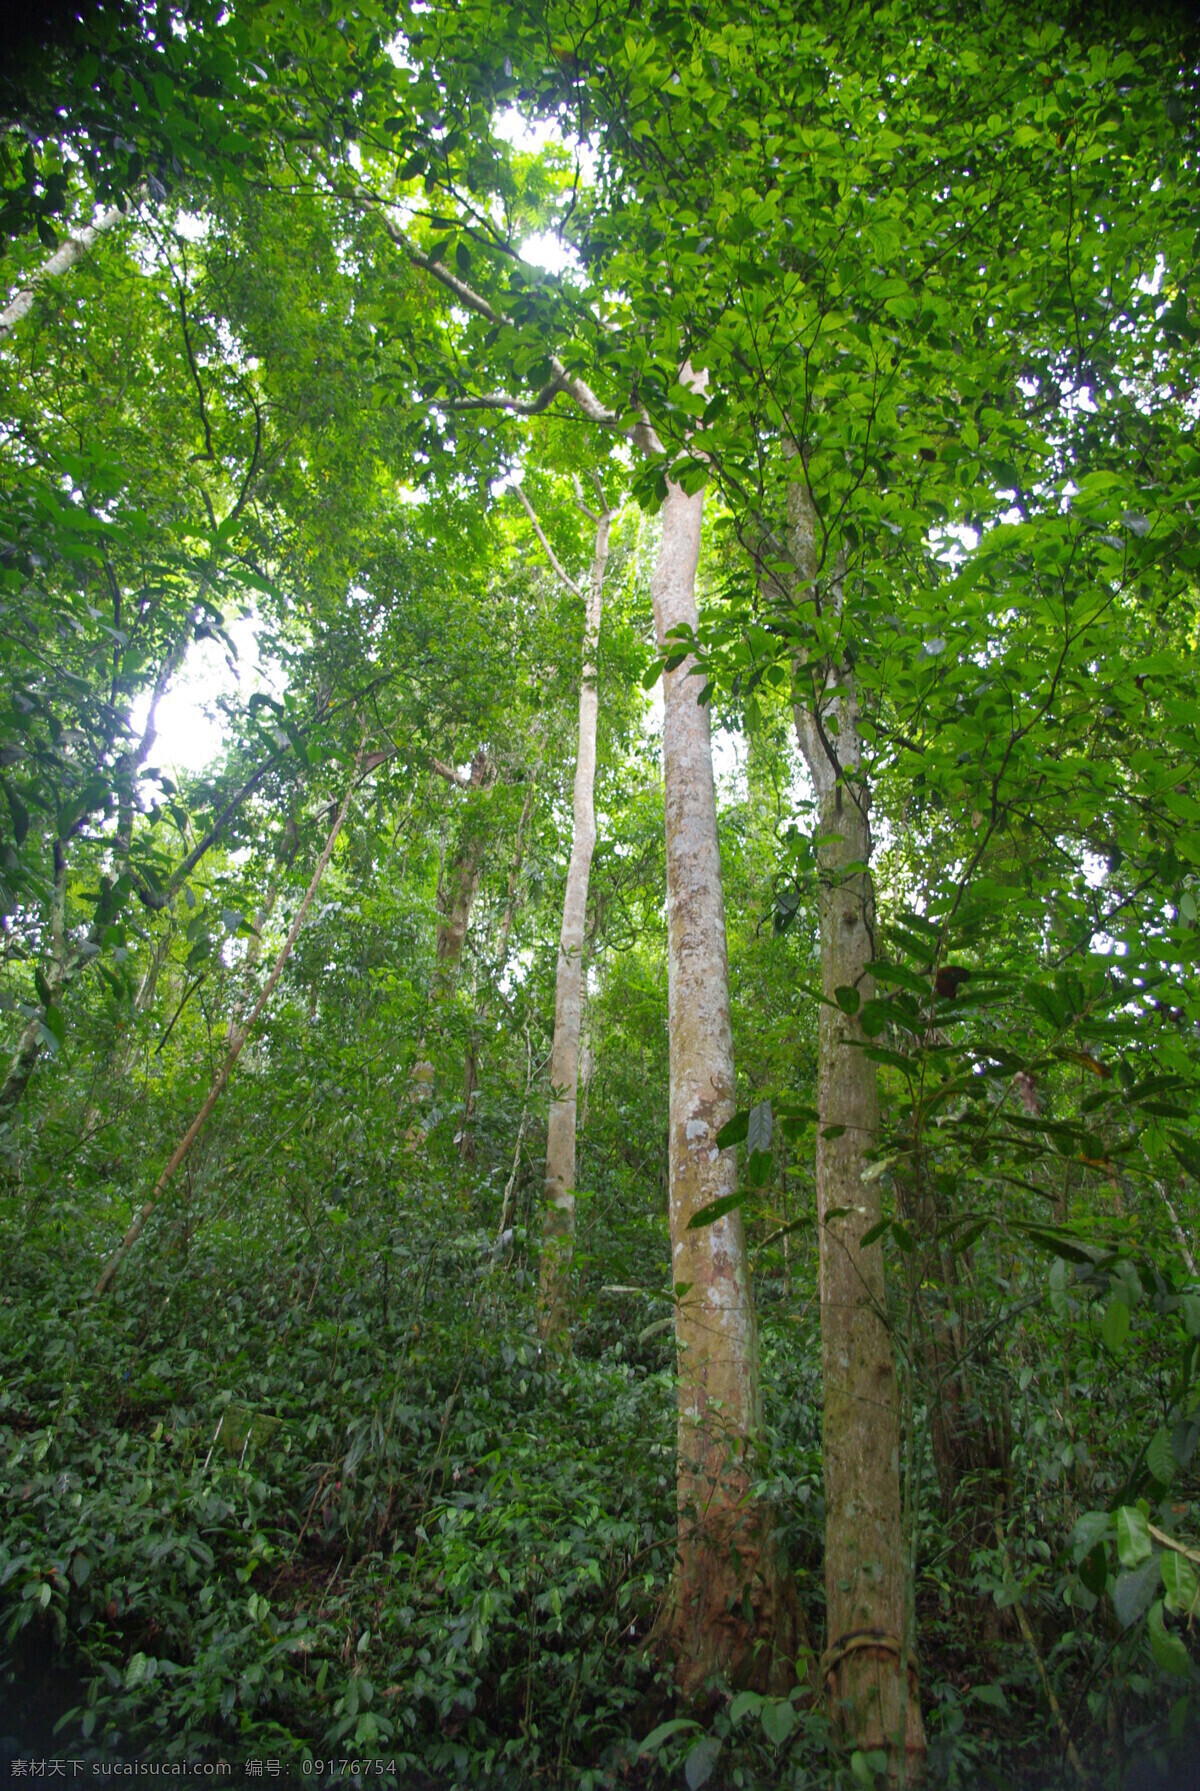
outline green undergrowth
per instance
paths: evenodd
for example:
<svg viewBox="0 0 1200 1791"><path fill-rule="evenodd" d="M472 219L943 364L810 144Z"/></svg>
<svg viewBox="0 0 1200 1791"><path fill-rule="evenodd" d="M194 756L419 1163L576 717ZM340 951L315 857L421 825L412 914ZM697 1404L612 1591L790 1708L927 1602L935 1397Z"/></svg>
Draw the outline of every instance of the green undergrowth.
<svg viewBox="0 0 1200 1791"><path fill-rule="evenodd" d="M88 1297L96 1265L61 1222L10 1242L11 1271L0 1313L0 1625L1 1648L14 1661L35 1638L48 1638L81 1679L79 1712L64 1728L64 1752L162 1760L367 1758L392 1761L401 1784L674 1782L704 1733L745 1785L780 1782L782 1742L790 1743L796 1784L808 1783L798 1707L768 1716L719 1701L704 1728L672 1709L668 1685L644 1647L670 1573L674 1524L674 1394L667 1343L607 1342L591 1357L551 1362L537 1343L526 1277L494 1262L485 1234L391 1238L373 1248L348 1225L316 1260L274 1238L211 1230L165 1263L146 1250L106 1302ZM781 1408L763 1480L789 1513L789 1542L816 1585L819 1465L811 1407Z"/></svg>
<svg viewBox="0 0 1200 1791"><path fill-rule="evenodd" d="M151 1227L110 1299L90 1298L98 1261L83 1239L119 1233L123 1215L51 1204L28 1231L0 1222L0 1252L8 1263L0 1326L0 1675L49 1650L79 1689L58 1750L80 1758L305 1765L332 1758L392 1763L392 1783L435 1791L464 1783L501 1786L871 1787L877 1762L860 1756L830 1767L826 1730L805 1684L789 1699L764 1701L717 1686L702 1709L682 1710L646 1646L672 1570L675 1422L670 1310L652 1254L629 1248L629 1284L587 1283L574 1357L553 1359L539 1346L520 1228L510 1256L496 1256L490 1229L431 1220L444 1202L433 1178L403 1209L397 1196L385 1221L370 1199L327 1214L319 1242L276 1203L185 1230ZM1157 1665L1143 1616L1126 1608L1134 1576L1158 1567L1093 1510L1121 1503L1122 1436L1104 1461L1105 1387L1081 1353L1073 1388L1082 1436L1094 1432L1088 1479L1065 1480L1054 1387L1023 1371L1012 1407L1014 1470L1027 1486L1025 1526L1009 1526L1002 1553L984 1530L964 1556L940 1515L928 1457L920 1491L918 1606L932 1784L1050 1789L1066 1781L1043 1675L1056 1687L1097 1787L1141 1784L1130 1768L1180 1737L1193 1712L1186 1681ZM814 1309L780 1279L758 1281L766 1426L758 1492L772 1502L815 1646L823 1620L819 1350ZM1180 1471L1156 1522L1185 1526L1190 1481ZM1014 1619L1020 1596L1037 1636L1031 1648ZM1118 1699L1125 1760L1107 1744ZM1105 1620L1104 1585L1123 1624Z"/></svg>

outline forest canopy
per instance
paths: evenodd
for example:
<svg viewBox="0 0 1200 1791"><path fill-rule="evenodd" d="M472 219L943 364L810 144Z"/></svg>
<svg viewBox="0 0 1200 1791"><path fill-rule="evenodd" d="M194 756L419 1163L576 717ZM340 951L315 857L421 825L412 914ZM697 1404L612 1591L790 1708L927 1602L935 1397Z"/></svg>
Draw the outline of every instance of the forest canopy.
<svg viewBox="0 0 1200 1791"><path fill-rule="evenodd" d="M128 0L55 12L13 44L0 75L0 1499L0 1750L12 1776L50 1760L339 1775L403 1786L1142 1786L1184 1783L1200 1722L1200 689L1199 41L1183 14L987 2L487 0Z"/></svg>

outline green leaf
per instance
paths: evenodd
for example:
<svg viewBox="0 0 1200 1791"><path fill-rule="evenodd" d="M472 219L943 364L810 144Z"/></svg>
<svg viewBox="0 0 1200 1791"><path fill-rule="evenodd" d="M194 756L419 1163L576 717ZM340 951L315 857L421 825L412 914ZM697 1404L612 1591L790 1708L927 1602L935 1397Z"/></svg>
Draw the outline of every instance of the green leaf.
<svg viewBox="0 0 1200 1791"><path fill-rule="evenodd" d="M1142 1616L1157 1593L1160 1582L1159 1561L1152 1554L1135 1569L1124 1571L1118 1575L1112 1587L1112 1597L1114 1609L1122 1626L1128 1628Z"/></svg>
<svg viewBox="0 0 1200 1791"><path fill-rule="evenodd" d="M735 1114L717 1134L716 1143L719 1149L726 1149L741 1143L747 1138L750 1118L749 1110L742 1110Z"/></svg>
<svg viewBox="0 0 1200 1791"><path fill-rule="evenodd" d="M1177 1635L1166 1630L1163 1620L1163 1606L1161 1601L1157 1601L1151 1606L1147 1619L1147 1629L1154 1658L1161 1670L1173 1676L1183 1678L1190 1677L1192 1669L1188 1649Z"/></svg>
<svg viewBox="0 0 1200 1791"><path fill-rule="evenodd" d="M861 995L857 989L848 985L843 985L835 989L835 999L840 1009L849 1016L855 1015L858 1011L861 1004Z"/></svg>
<svg viewBox="0 0 1200 1791"><path fill-rule="evenodd" d="M1146 1450L1146 1463L1155 1480L1163 1487L1169 1486L1174 1476L1176 1464L1171 1446L1171 1432L1165 1427L1159 1427Z"/></svg>
<svg viewBox="0 0 1200 1791"><path fill-rule="evenodd" d="M686 1782L690 1791L698 1791L710 1779L722 1748L722 1741L714 1736L706 1736L694 1745L687 1756L684 1769Z"/></svg>
<svg viewBox="0 0 1200 1791"><path fill-rule="evenodd" d="M761 1694L746 1690L738 1693L735 1697L730 1708L730 1719L732 1723L738 1723L746 1713L756 1714L760 1711L765 1700Z"/></svg>
<svg viewBox="0 0 1200 1791"><path fill-rule="evenodd" d="M720 1198L699 1209L691 1218L687 1227L689 1231L703 1228L709 1226L728 1213L741 1207L748 1198L748 1191L743 1190Z"/></svg>
<svg viewBox="0 0 1200 1791"><path fill-rule="evenodd" d="M1136 1567L1153 1552L1148 1529L1148 1519L1139 1508L1123 1506L1118 1510L1116 1523L1117 1531L1118 1555L1122 1566L1128 1568Z"/></svg>
<svg viewBox="0 0 1200 1791"><path fill-rule="evenodd" d="M1071 1541L1072 1557L1076 1565L1099 1544L1104 1542L1112 1533L1112 1520L1108 1512L1090 1511L1081 1515L1074 1525Z"/></svg>
<svg viewBox="0 0 1200 1791"><path fill-rule="evenodd" d="M972 1691L972 1695L975 1700L1007 1714L1009 1705L1002 1686L998 1683L989 1683L982 1685L975 1686Z"/></svg>
<svg viewBox="0 0 1200 1791"><path fill-rule="evenodd" d="M884 984L901 988L916 995L926 1002L930 996L930 988L928 982L908 969L885 960L875 960L867 968L876 980Z"/></svg>
<svg viewBox="0 0 1200 1791"><path fill-rule="evenodd" d="M698 1729L702 1726L694 1719L676 1718L659 1725L647 1736L638 1749L639 1756L656 1751L668 1740L679 1733Z"/></svg>
<svg viewBox="0 0 1200 1791"><path fill-rule="evenodd" d="M1114 1354L1119 1352L1127 1340L1130 1328L1129 1306L1123 1298L1115 1297L1110 1303L1105 1314L1101 1329L1102 1338L1107 1349Z"/></svg>
<svg viewBox="0 0 1200 1791"><path fill-rule="evenodd" d="M796 1720L794 1708L789 1701L768 1699L764 1701L759 1713L761 1725L767 1738L774 1746L779 1747L792 1735Z"/></svg>
<svg viewBox="0 0 1200 1791"><path fill-rule="evenodd" d="M888 1020L888 1007L885 1001L871 999L863 1005L859 1014L859 1022L864 1035L869 1038L877 1038L885 1030Z"/></svg>
<svg viewBox="0 0 1200 1791"><path fill-rule="evenodd" d="M765 1100L756 1104L749 1112L746 1133L746 1140L750 1154L769 1152L771 1145L773 1126L773 1117L771 1101Z"/></svg>
<svg viewBox="0 0 1200 1791"><path fill-rule="evenodd" d="M1200 1588L1194 1568L1188 1560L1176 1550L1164 1548L1159 1560L1162 1582L1167 1594L1165 1607L1174 1614L1190 1616L1200 1594Z"/></svg>

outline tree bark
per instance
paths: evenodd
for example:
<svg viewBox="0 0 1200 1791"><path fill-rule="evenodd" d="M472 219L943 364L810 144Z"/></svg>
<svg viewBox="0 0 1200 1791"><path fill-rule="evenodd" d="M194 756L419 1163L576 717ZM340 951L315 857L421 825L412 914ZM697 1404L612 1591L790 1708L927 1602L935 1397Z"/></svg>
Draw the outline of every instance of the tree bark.
<svg viewBox="0 0 1200 1791"><path fill-rule="evenodd" d="M595 538L586 603L579 702L577 757L574 782L572 848L566 884L556 972L555 1023L550 1065L551 1098L549 1107L539 1275L538 1327L541 1337L563 1342L569 1339L571 1270L575 1232L576 1125L583 990L583 947L591 864L596 840L594 797L598 711L598 649L612 513L605 507L595 517Z"/></svg>
<svg viewBox="0 0 1200 1791"><path fill-rule="evenodd" d="M0 341L30 312L38 290L45 280L65 273L85 255L99 235L129 215L125 205L109 207L89 225L67 236L31 279L30 285L18 291L0 314Z"/></svg>
<svg viewBox="0 0 1200 1791"><path fill-rule="evenodd" d="M664 676L664 764L668 933L669 1066L669 1211L678 1357L677 1561L671 1594L657 1626L656 1640L674 1656L681 1691L693 1698L715 1672L742 1686L779 1691L794 1682L800 1620L794 1587L780 1559L768 1513L751 1498L754 1447L760 1426L757 1331L742 1216L736 1209L693 1231L689 1223L700 1210L735 1192L735 1152L717 1148L716 1136L735 1111L735 1084L727 953L708 709L697 704L698 684L689 658ZM696 626L695 578L701 539L703 497L668 481L652 595L660 650L675 626Z"/></svg>
<svg viewBox="0 0 1200 1791"><path fill-rule="evenodd" d="M60 841L56 840L54 851L54 878L48 927L52 959L42 977L49 999L43 1011L60 1006L62 990L72 969L67 947L65 910L67 865L65 852ZM39 1015L27 1022L0 1087L0 1126L10 1120L25 1091L41 1052L43 1035L43 1021Z"/></svg>
<svg viewBox="0 0 1200 1791"><path fill-rule="evenodd" d="M518 822L512 860L509 869L505 901L497 934L491 977L493 988L496 979L502 976L507 965L509 943L516 913L520 873L524 858L526 831L532 814L541 767L539 755L527 780L526 792ZM476 1024L468 1041L464 1073L462 1120L458 1137L460 1156L466 1163L475 1161L475 1139L472 1124L479 1087L479 1062L482 1030L491 1018L491 996L487 996L477 1005Z"/></svg>
<svg viewBox="0 0 1200 1791"><path fill-rule="evenodd" d="M796 704L795 727L817 796L822 1003L818 1039L818 1132L816 1162L824 1413L823 1449L826 1507L827 1644L820 1676L836 1737L860 1751L887 1750L890 1777L916 1783L924 1773L925 1743L912 1641L902 1520L900 1410L893 1341L888 1327L882 1251L877 1243L864 1251L860 1240L881 1219L880 1181L866 1177L879 1128L877 1071L856 1013L874 994L869 967L875 955L869 792L864 770L853 668L842 659L814 686L812 706ZM807 589L800 599L817 605L816 514L799 459L789 489L789 543L794 564ZM836 613L842 603L841 578L835 575L829 597Z"/></svg>

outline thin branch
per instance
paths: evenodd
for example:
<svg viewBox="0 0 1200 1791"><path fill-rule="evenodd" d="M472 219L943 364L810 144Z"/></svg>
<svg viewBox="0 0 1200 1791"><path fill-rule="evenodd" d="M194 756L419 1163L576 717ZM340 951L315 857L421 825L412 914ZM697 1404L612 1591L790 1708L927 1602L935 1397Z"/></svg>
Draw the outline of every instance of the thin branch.
<svg viewBox="0 0 1200 1791"><path fill-rule="evenodd" d="M662 456L665 448L643 410L636 422L628 423L617 413L607 407L580 376L570 374L559 356L551 354L548 359L554 379L531 402L543 410L560 391L571 398L588 420L619 430L649 455ZM358 202L376 208L387 236L415 265L425 271L468 308L495 326L513 325L513 320L439 261L420 250L388 215L382 201L361 186L354 195ZM492 407L520 410L522 401L499 395L448 401L447 409Z"/></svg>
<svg viewBox="0 0 1200 1791"><path fill-rule="evenodd" d="M554 571L564 585L576 596L582 598L584 594L580 585L567 574L545 534L533 508L521 485L517 484L514 488Z"/></svg>

